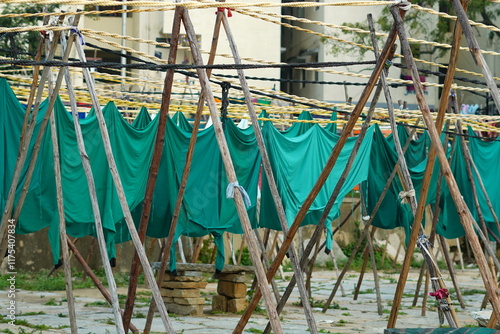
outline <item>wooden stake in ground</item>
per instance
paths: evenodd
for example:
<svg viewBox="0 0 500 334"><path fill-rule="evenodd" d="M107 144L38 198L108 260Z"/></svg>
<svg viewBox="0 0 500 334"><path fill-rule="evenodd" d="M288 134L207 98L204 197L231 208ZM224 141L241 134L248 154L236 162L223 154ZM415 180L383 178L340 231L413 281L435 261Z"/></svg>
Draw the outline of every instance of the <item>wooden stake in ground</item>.
<svg viewBox="0 0 500 334"><path fill-rule="evenodd" d="M402 19L398 11L394 8L390 8L398 28L398 32L408 69L411 71L418 103L429 132L432 141L432 145L435 149L452 197L457 208L460 219L472 248L485 285L486 290L490 293L490 300L496 317L500 319L500 299L496 292L496 286L479 243L478 238L473 228L473 219L459 191L458 186L449 166L444 150L441 146L438 132L437 131L429 109L425 100L422 86L417 69L414 62L404 28Z"/></svg>
<svg viewBox="0 0 500 334"><path fill-rule="evenodd" d="M252 100L249 88L242 69L237 70L242 89L245 96L245 100L251 119L256 139L262 159L263 169L266 174L275 206L277 210L278 216L283 233L288 233L288 225L285 214L283 205L280 197L272 170L270 160L265 145L262 134ZM309 300L309 296L306 290L295 248L292 241L289 254L293 269L296 274L300 276L298 284L300 296L304 302ZM241 60L225 13L222 16L223 23L234 60L236 64L241 64ZM306 320L311 333L317 333L317 327L310 304L305 302L303 304Z"/></svg>
<svg viewBox="0 0 500 334"><path fill-rule="evenodd" d="M58 77L64 74L66 82L68 93L70 97L70 104L73 117L76 139L81 159L82 164L87 181L90 199L95 222L96 233L102 261L110 291L111 303L114 315L117 333L125 333L122 322L116 285L110 265L106 246L104 233L101 218L94 178L86 150L83 136L78 117L78 110L68 68L66 67L61 69ZM76 34L71 34L69 38L68 45L66 45L66 38L62 35L61 42L63 49L66 49L65 54L64 61L67 61L71 47L75 39ZM80 16L76 16L74 24L77 25Z"/></svg>
<svg viewBox="0 0 500 334"><path fill-rule="evenodd" d="M85 273L90 277L94 284L101 293L103 297L107 300L108 303L112 304L112 299L110 294L99 279L94 273L83 257L79 252L75 245L70 239L70 238L66 236L66 240L67 244L77 260L82 266ZM134 333L139 333L139 331L131 322L130 326L130 330ZM123 312L120 308L120 312L123 316Z"/></svg>
<svg viewBox="0 0 500 334"><path fill-rule="evenodd" d="M57 196L57 204L59 219L59 224L61 245L61 249L63 260L63 264L65 276L66 295L68 306L68 311L70 322L71 334L78 333L76 320L75 305L72 287L71 268L68 247L66 240L66 223L65 218L63 196L60 163L59 147L58 145L54 114L52 114L50 119L52 146L53 144L54 168Z"/></svg>
<svg viewBox="0 0 500 334"><path fill-rule="evenodd" d="M412 257L424 212L432 173L436 156L436 152L435 145L432 145L429 152L426 167L423 178L421 188L419 200L416 213L414 215L414 221L412 226L412 230L407 251L396 289L396 293L393 304L387 327L391 329L395 327L399 305L398 300L401 300L402 295L408 274ZM461 37L461 29L459 25L455 25L448 69L443 86L442 94L435 124L436 131L441 131L444 121L449 92L450 92L457 63Z"/></svg>
<svg viewBox="0 0 500 334"><path fill-rule="evenodd" d="M170 321L157 284L146 254L141 241L136 230L127 201L122 183L116 165L111 147L109 135L101 108L96 93L94 81L88 68L83 68L83 72L93 104L96 116L98 121L105 152L111 174L116 190L124 217L127 226L133 243L135 248L138 253L147 281L151 289L153 298L157 304L162 321L167 333L176 333ZM85 55L82 46L75 42L76 50L81 61L85 61Z"/></svg>
<svg viewBox="0 0 500 334"><path fill-rule="evenodd" d="M272 300L270 291L261 261L259 251L255 237L252 232L248 215L243 198L244 194L243 189L239 186L230 154L224 134L208 79L205 70L198 68L197 71L200 83L208 105L212 119L215 133L226 172L229 183L228 188L228 193L233 194L234 200L250 253L259 283L259 287L263 292L266 304L266 309L274 331L277 334L283 333L277 312L275 302ZM187 10L183 10L183 21L190 44L191 49L196 65L203 65L201 54L199 50L195 33Z"/></svg>
<svg viewBox="0 0 500 334"><path fill-rule="evenodd" d="M159 112L159 119L151 163L149 169L149 174L144 197L141 217L138 234L141 244L144 242L151 211L154 189L155 189L158 172L164 146L166 127L169 109L172 87L175 73L173 69L169 69L166 73L164 83L161 106ZM130 279L125 307L123 322L125 329L127 332L133 312L139 273L140 273L140 260L137 250L133 258L130 271ZM176 60L181 18L180 10L177 7L174 14L174 19L170 44L170 48L168 60L168 64L174 64ZM154 309L155 305L151 305L150 309Z"/></svg>

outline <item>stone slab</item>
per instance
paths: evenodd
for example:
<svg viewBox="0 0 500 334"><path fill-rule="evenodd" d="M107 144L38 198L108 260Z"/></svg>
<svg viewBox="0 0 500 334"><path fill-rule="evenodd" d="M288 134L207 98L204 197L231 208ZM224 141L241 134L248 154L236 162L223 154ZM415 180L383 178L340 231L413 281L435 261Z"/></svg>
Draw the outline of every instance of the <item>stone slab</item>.
<svg viewBox="0 0 500 334"><path fill-rule="evenodd" d="M227 312L234 313L240 312L246 309L248 303L246 299L247 298L238 298L234 299L229 299L227 305Z"/></svg>
<svg viewBox="0 0 500 334"><path fill-rule="evenodd" d="M176 266L177 273L190 271L201 272L215 272L215 265L211 264L193 263L177 263ZM230 265L225 265L221 272L224 273L236 273L245 272L254 273L255 271L254 266ZM161 262L152 262L152 268L158 270L160 267Z"/></svg>
<svg viewBox="0 0 500 334"><path fill-rule="evenodd" d="M205 303L205 298L201 297L191 297L193 298L185 297L176 297L174 298L173 298L175 303L183 305L204 305Z"/></svg>
<svg viewBox="0 0 500 334"><path fill-rule="evenodd" d="M204 278L203 277L201 274L201 272L199 276L172 275L171 273L166 273L165 272L163 282L169 281L188 282L198 282L203 281Z"/></svg>
<svg viewBox="0 0 500 334"><path fill-rule="evenodd" d="M201 289L205 288L208 283L209 282L198 281L200 282L186 282L180 281L182 282L176 281L163 281L161 285L162 288L181 289Z"/></svg>
<svg viewBox="0 0 500 334"><path fill-rule="evenodd" d="M223 281L219 281L217 288L217 291L219 295L223 295L232 298L245 298L246 296L246 291L247 289L246 284L242 283L238 283Z"/></svg>
<svg viewBox="0 0 500 334"><path fill-rule="evenodd" d="M201 295L200 291L197 289L170 289L162 288L160 292L163 297L178 297L193 298L200 297Z"/></svg>
<svg viewBox="0 0 500 334"><path fill-rule="evenodd" d="M166 303L174 303L174 298L172 297L162 297L162 298L165 304Z"/></svg>
<svg viewBox="0 0 500 334"><path fill-rule="evenodd" d="M220 295L216 295L212 296L212 311L216 311L227 312L227 307L228 297Z"/></svg>
<svg viewBox="0 0 500 334"><path fill-rule="evenodd" d="M203 314L203 305L182 305L174 303L172 304L167 304L166 307L168 312L171 313L178 315L186 315L199 316Z"/></svg>
<svg viewBox="0 0 500 334"><path fill-rule="evenodd" d="M220 280L221 280L238 283L248 283L252 282L252 280L248 275L240 274L226 274L220 273L222 274L214 275L214 276Z"/></svg>

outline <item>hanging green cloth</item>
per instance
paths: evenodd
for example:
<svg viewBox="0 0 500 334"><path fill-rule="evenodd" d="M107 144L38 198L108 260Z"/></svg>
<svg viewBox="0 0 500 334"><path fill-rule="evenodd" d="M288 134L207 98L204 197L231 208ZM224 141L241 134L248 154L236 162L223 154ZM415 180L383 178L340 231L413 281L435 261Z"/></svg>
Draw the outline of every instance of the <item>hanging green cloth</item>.
<svg viewBox="0 0 500 334"><path fill-rule="evenodd" d="M282 134L269 122L265 123L263 129L263 133L273 172L283 204L288 225L292 224L298 211L314 185L339 137L316 124L304 133L294 137ZM345 195L357 185L367 178L368 174L372 139L374 130L370 128L360 148L350 173L328 217L330 222L339 216L340 206ZM349 138L342 151L328 179L310 208L301 225L317 224L324 210L326 204L346 164L356 138ZM267 178L263 174L262 183L262 192L260 216L260 226L277 230L281 230L275 206L271 195ZM331 229L331 224L326 225Z"/></svg>
<svg viewBox="0 0 500 334"><path fill-rule="evenodd" d="M141 108L138 114L132 123L132 127L136 128L137 129L142 129L148 126L151 122L151 117L146 107L141 107Z"/></svg>

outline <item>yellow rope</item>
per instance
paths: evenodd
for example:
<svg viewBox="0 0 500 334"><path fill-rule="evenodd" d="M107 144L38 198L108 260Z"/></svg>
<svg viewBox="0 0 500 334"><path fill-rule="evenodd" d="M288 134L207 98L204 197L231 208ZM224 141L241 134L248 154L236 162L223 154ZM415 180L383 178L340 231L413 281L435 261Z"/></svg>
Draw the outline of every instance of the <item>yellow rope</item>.
<svg viewBox="0 0 500 334"><path fill-rule="evenodd" d="M165 2L145 1L127 1L125 5L132 7L151 7L155 8L160 7L170 7L174 8L177 6L189 9L208 8L215 8L223 6L230 8L253 7L294 7L298 8L317 7L355 6L377 6L394 4L394 1L349 1L324 3L318 2L289 2L285 3L263 2L252 3L230 2L221 3L219 2L202 3L196 2L180 2L172 4L166 4ZM83 5L114 6L118 5L116 1L102 0L23 0L3 0L3 3L10 4L49 4L72 5Z"/></svg>
<svg viewBox="0 0 500 334"><path fill-rule="evenodd" d="M418 5L414 4L411 7L417 10L423 11L427 13L456 21L458 17L450 15L446 13L435 11L434 9L422 7ZM486 25L482 23L476 22L472 20L468 20L471 25L481 28L487 29L496 32L500 32L500 28L494 26L488 25ZM489 0L492 2L497 2L495 1Z"/></svg>

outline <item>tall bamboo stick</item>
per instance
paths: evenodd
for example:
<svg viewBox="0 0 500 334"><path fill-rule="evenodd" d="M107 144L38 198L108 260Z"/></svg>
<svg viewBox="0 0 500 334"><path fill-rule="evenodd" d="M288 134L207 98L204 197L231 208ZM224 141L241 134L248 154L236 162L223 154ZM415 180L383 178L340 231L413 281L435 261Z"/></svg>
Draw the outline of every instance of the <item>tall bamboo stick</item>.
<svg viewBox="0 0 500 334"><path fill-rule="evenodd" d="M110 291L112 309L114 314L117 333L125 333L122 322L116 285L110 265L106 246L105 239L99 206L94 178L89 159L86 150L83 136L80 124L78 118L78 113L74 90L72 85L68 68L66 67L61 69L59 77L64 74L68 91L70 98L70 104L72 113L76 139L84 171L87 181L91 204L95 221L96 231L98 243L100 250L102 262L104 267ZM61 44L66 51L64 59L68 58L71 47L75 39L76 34L71 34L69 38L68 45L66 45L66 38L61 35ZM79 23L79 15L77 15L74 22L75 26Z"/></svg>
<svg viewBox="0 0 500 334"><path fill-rule="evenodd" d="M414 222L412 226L412 231L408 248L398 282L396 290L395 301L400 300L402 296L402 292L405 286L414 249L416 244L416 240L424 213L432 173L436 156L436 150L434 145L432 145L429 152L426 167L423 178L417 211L414 215ZM455 25L452 46L450 53L448 70L445 77L438 113L435 124L435 128L440 132L443 125L449 93L450 92L457 63L461 37L461 29L459 25ZM397 312L393 301L393 309L389 318L388 328L394 328L397 317Z"/></svg>
<svg viewBox="0 0 500 334"><path fill-rule="evenodd" d="M283 205L280 197L272 170L270 160L265 145L257 117L252 101L250 91L242 69L237 71L242 89L245 95L245 100L249 113L262 160L263 168L267 177L274 203L276 207L281 228L284 234L288 233L288 225L285 214ZM300 276L298 283L299 292L301 297L305 302L303 304L306 320L311 333L317 333L317 327L311 307L309 303L309 296L307 292L303 278L301 274L299 260L292 240L290 244L289 253L290 258L294 272ZM241 61L238 50L227 19L224 13L222 17L227 38L236 64L241 64ZM273 279L274 274L271 279Z"/></svg>
<svg viewBox="0 0 500 334"><path fill-rule="evenodd" d="M66 225L64 209L63 193L60 166L60 158L54 114L52 114L50 118L51 136L53 149L54 165L54 169L57 197L57 205L59 220L60 237L61 243L61 248L63 259L63 265L65 276L66 297L67 301L71 332L73 334L78 333L76 318L74 298L72 288L71 267L68 248L66 241Z"/></svg>
<svg viewBox="0 0 500 334"><path fill-rule="evenodd" d="M138 235L142 245L144 241L150 216L154 191L156 184L157 177L164 146L166 127L169 109L172 87L175 73L173 69L169 69L166 73L164 81L164 88L162 94L162 101L159 112L159 120L153 153L149 169L149 173L143 203L141 219L139 225ZM138 251L135 251L130 270L130 279L125 307L123 322L125 329L127 332L133 312L139 273L140 273L140 261ZM179 8L175 9L168 61L169 64L174 64L176 60L181 18L181 13ZM154 312L155 306L153 301L150 306L150 312ZM157 282L158 286L161 283ZM147 321L146 324L151 323Z"/></svg>
<svg viewBox="0 0 500 334"><path fill-rule="evenodd" d="M402 19L397 10L390 8L398 28L398 32L407 65L411 72L417 97L417 100L432 140L432 144L435 149L442 169L453 199L457 208L460 219L472 248L486 288L490 295L490 301L492 304L495 316L500 317L500 299L496 292L496 285L489 269L475 232L473 228L473 219L459 191L458 186L449 166L444 149L441 147L438 133L426 102L425 102L423 90L417 69L414 62L404 28Z"/></svg>
<svg viewBox="0 0 500 334"><path fill-rule="evenodd" d="M157 303L159 312L164 326L168 333L176 333L169 319L167 311L162 299L160 292L146 254L141 241L136 230L127 201L122 183L116 165L111 147L109 135L101 108L96 93L94 81L88 68L83 68L83 73L89 90L99 126L107 160L113 181L115 186L122 211L134 246L139 255L140 260L148 283L152 291L153 298ZM81 61L85 61L85 55L82 46L75 42L76 50Z"/></svg>
<svg viewBox="0 0 500 334"><path fill-rule="evenodd" d="M67 244L78 262L80 263L83 268L84 272L90 277L96 287L109 304L113 303L112 302L112 298L110 294L99 279L94 273L88 264L83 257L79 252L75 245L67 235L65 241ZM139 333L139 331L131 322L130 326L130 330L134 333ZM123 312L120 308L120 312L123 316Z"/></svg>
<svg viewBox="0 0 500 334"><path fill-rule="evenodd" d="M259 251L255 237L252 232L248 215L243 200L243 196L239 187L234 193L234 199L239 217L250 252L250 254L259 282L259 287L263 292L266 304L266 310L273 327L274 333L279 334L283 332L276 309L275 302L272 300L270 291L262 264L260 261ZM218 116L217 110L205 70L199 68L197 71L200 83L203 91L206 96L206 101L208 105L212 119L215 133L225 168L227 177L230 183L229 187L237 184L237 180L230 154L224 135L221 122ZM197 41L191 21L187 10L183 10L183 21L190 45L193 56L197 65L202 65L203 61L198 46Z"/></svg>

